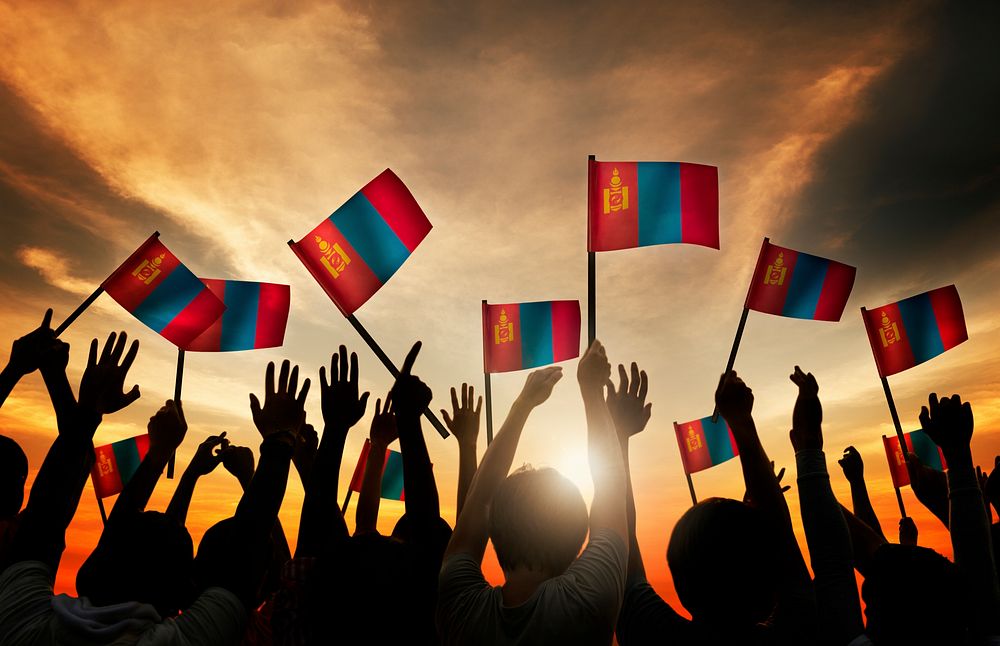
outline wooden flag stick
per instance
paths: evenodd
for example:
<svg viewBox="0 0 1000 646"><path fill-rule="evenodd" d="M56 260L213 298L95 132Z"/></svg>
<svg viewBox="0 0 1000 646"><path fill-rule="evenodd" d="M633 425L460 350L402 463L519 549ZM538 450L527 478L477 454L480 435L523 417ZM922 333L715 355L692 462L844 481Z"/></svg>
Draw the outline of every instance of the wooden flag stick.
<svg viewBox="0 0 1000 646"><path fill-rule="evenodd" d="M588 232L588 347L593 344L596 338L596 255L594 251L589 250L590 246L591 189L591 185L593 180L594 168L596 158L595 155L588 155L588 193L587 198L588 210L587 214Z"/></svg>
<svg viewBox="0 0 1000 646"><path fill-rule="evenodd" d="M341 510L343 516L345 516L346 521L346 515L349 503L352 497L353 489L348 485L348 490L343 503Z"/></svg>
<svg viewBox="0 0 1000 646"><path fill-rule="evenodd" d="M493 440L494 435L492 407L491 380L491 376L489 372L484 371L485 383L486 426L487 438L487 445L489 446Z"/></svg>
<svg viewBox="0 0 1000 646"><path fill-rule="evenodd" d="M81 303L54 331L54 335L57 337L69 327L104 291L103 286L99 286L96 290Z"/></svg>
<svg viewBox="0 0 1000 646"><path fill-rule="evenodd" d="M685 471L685 474L691 498L692 502L692 506L696 505L698 502L692 480L691 475Z"/></svg>
<svg viewBox="0 0 1000 646"><path fill-rule="evenodd" d="M689 474L680 439L680 428L675 420L673 424L675 432L675 436L678 442L678 446L687 483L692 502L692 506L696 505L698 502L690 473Z"/></svg>
<svg viewBox="0 0 1000 646"><path fill-rule="evenodd" d="M894 486L895 494L897 502L899 507L900 513L903 518L907 517L906 512L901 494L900 488Z"/></svg>
<svg viewBox="0 0 1000 646"><path fill-rule="evenodd" d="M346 316L347 319L374 353L380 360L394 378L399 376L399 371L390 359L364 327L356 318L353 314ZM424 410L424 415L443 438L447 438L450 434L429 408Z"/></svg>
<svg viewBox="0 0 1000 646"><path fill-rule="evenodd" d="M174 401L177 406L181 406L181 398L184 364L185 352L182 348L178 348L178 354L176 372L174 395ZM175 462L176 454L171 454L167 467L166 477L171 480L174 476Z"/></svg>
<svg viewBox="0 0 1000 646"><path fill-rule="evenodd" d="M882 373L872 335L869 333L867 311L865 307L860 308L865 328L875 360L892 420L894 425L901 449L904 453L904 458L907 451L907 446L897 411L887 379Z"/></svg>
<svg viewBox="0 0 1000 646"><path fill-rule="evenodd" d="M107 521L107 514L101 497L95 489L95 493L100 514L102 521L102 525L106 525Z"/></svg>

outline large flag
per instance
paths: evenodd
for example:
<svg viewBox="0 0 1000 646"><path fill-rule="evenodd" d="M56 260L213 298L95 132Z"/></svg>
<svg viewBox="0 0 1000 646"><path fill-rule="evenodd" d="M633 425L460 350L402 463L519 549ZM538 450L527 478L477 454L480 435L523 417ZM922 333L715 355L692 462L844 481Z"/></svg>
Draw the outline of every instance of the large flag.
<svg viewBox="0 0 1000 646"><path fill-rule="evenodd" d="M865 323L880 375L884 377L892 375L920 364L966 341L968 337L961 301L955 285L949 285L880 307L866 310Z"/></svg>
<svg viewBox="0 0 1000 646"><path fill-rule="evenodd" d="M207 352L236 351L278 347L282 346L290 305L290 289L289 285L256 282L212 279L202 279L211 292L224 302L226 309L222 316L187 346L185 350Z"/></svg>
<svg viewBox="0 0 1000 646"><path fill-rule="evenodd" d="M939 471L947 470L947 464L941 450L923 430L918 430L904 434L907 452L915 454L923 464ZM884 445L886 452L893 484L897 488L909 485L910 481L904 454L900 447L900 443L898 437L894 435L889 437L883 436Z"/></svg>
<svg viewBox="0 0 1000 646"><path fill-rule="evenodd" d="M403 473L403 465L401 453L390 449L386 449L381 485L381 497L394 500L405 500ZM360 492L362 488L366 466L371 447L370 439L366 439L350 483L350 490Z"/></svg>
<svg viewBox="0 0 1000 646"><path fill-rule="evenodd" d="M95 461L91 474L94 487L99 499L120 493L124 487L133 476L149 450L149 436L144 434L95 448Z"/></svg>
<svg viewBox="0 0 1000 646"><path fill-rule="evenodd" d="M710 416L681 424L674 423L675 431L685 471L689 474L712 467L735 457L739 454L736 442L728 425L720 415L714 423Z"/></svg>
<svg viewBox="0 0 1000 646"><path fill-rule="evenodd" d="M579 356L580 344L581 318L579 301L572 300L503 304L483 304L484 370L489 373L513 371L541 366L570 359Z"/></svg>
<svg viewBox="0 0 1000 646"><path fill-rule="evenodd" d="M223 314L226 306L207 287L160 242L156 233L144 242L102 285L102 289L143 323L179 347L185 348Z"/></svg>
<svg viewBox="0 0 1000 646"><path fill-rule="evenodd" d="M606 251L670 243L684 243L719 248L718 170L715 166L678 162L592 162L589 177L589 251Z"/></svg>
<svg viewBox="0 0 1000 646"><path fill-rule="evenodd" d="M386 169L299 241L289 244L297 256L345 315L349 316L378 291L400 267L430 231L431 224L403 182L391 170Z"/></svg>
<svg viewBox="0 0 1000 646"><path fill-rule="evenodd" d="M746 307L758 311L788 317L829 321L839 321L845 308L855 280L856 268L842 263L771 244L765 239L746 300Z"/></svg>

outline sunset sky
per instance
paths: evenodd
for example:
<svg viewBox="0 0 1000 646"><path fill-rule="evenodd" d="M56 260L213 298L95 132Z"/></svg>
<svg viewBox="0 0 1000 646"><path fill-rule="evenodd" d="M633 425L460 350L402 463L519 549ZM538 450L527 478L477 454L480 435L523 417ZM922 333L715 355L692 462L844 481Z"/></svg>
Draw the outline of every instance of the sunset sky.
<svg viewBox="0 0 1000 646"><path fill-rule="evenodd" d="M182 470L202 438L220 432L257 450L246 394L262 391L265 363L287 357L313 376L340 342L359 352L363 387L379 397L392 385L387 373L287 247L388 166L409 186L435 227L405 265L356 315L398 362L416 338L425 344L414 370L435 390L434 410L448 406L448 387L465 381L483 387L480 303L586 298L586 159L690 161L719 167L721 251L675 244L598 255L598 333L614 362L636 360L649 374L653 419L632 450L640 540L650 577L661 594L675 601L664 554L671 528L690 503L671 423L710 415L715 385L726 361L761 239L858 266L857 282L840 323L813 322L751 313L736 367L755 391L755 415L764 445L793 488L787 495L803 549L789 429L796 388L787 379L796 363L818 376L826 415L826 448L834 489L844 503L850 490L835 460L852 443L863 453L870 492L887 533L895 535L899 516L880 439L893 431L859 311L955 282L963 300L970 341L890 381L905 429L912 430L929 391L960 393L973 402L977 425L972 450L983 466L1000 452L1000 176L999 4L829 3L407 2L162 2L0 2L0 323L4 361L12 339L34 328L49 305L61 321L153 231L199 276L290 283L292 308L283 349L187 357L183 399L190 428L177 465ZM62 337L72 345L71 382L78 383L90 338L123 328L142 343L130 378L141 386L142 399L98 429L98 445L138 434L173 389L176 349L103 295ZM575 480L589 499L584 418L572 360L552 398L529 420L515 464L553 465ZM33 477L56 431L41 377L24 379L0 411L0 430L25 447ZM239 485L221 468L199 483L188 520L193 538L236 509ZM76 568L95 546L102 526L89 483L70 532L56 588L73 591ZM446 520L453 523L458 450L425 427ZM693 476L699 496L743 496L737 460ZM920 530L920 542L951 555L947 534L906 489L902 495ZM498 427L526 374L510 372L492 380ZM303 493L293 473L280 517L294 546ZM340 482L345 489L371 420L372 408L348 439ZM383 500L379 528L388 533L404 507ZM164 510L177 481L162 479L150 507ZM318 389L314 389L307 415L321 427Z"/></svg>

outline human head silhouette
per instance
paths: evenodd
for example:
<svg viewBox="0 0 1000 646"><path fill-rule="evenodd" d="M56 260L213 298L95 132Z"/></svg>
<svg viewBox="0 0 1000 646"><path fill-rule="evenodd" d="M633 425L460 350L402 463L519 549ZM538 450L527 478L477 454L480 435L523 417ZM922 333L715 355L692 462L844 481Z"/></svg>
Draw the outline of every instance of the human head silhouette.
<svg viewBox="0 0 1000 646"><path fill-rule="evenodd" d="M20 511L24 498L24 491L28 470L28 462L25 454L16 441L6 436L0 435L0 519L12 518Z"/></svg>
<svg viewBox="0 0 1000 646"><path fill-rule="evenodd" d="M694 621L727 632L746 630L763 621L771 614L777 599L777 572L779 565L774 526L761 511L745 503L726 498L709 498L690 508L675 525L668 545L667 560L680 601L691 614Z"/></svg>
<svg viewBox="0 0 1000 646"><path fill-rule="evenodd" d="M502 569L507 572L519 569L538 571L550 576L556 576L564 572L579 554L588 530L589 519L586 505L579 490L570 480L551 468L534 469L526 465L508 476L495 493L489 509L489 533Z"/></svg>
<svg viewBox="0 0 1000 646"><path fill-rule="evenodd" d="M246 521L231 517L218 522L206 531L200 543L195 561L195 580L199 590L214 586L224 587L238 595L248 607L257 607L263 600L263 586L274 548L273 541L269 540L263 542L247 540L253 531Z"/></svg>
<svg viewBox="0 0 1000 646"><path fill-rule="evenodd" d="M160 512L146 511L112 516L105 528L97 547L81 567L77 576L77 589L80 595L88 598L92 604L101 606L130 601L137 601L152 604L163 617L174 616L194 600L193 559L193 543L188 531L169 516Z"/></svg>
<svg viewBox="0 0 1000 646"><path fill-rule="evenodd" d="M919 643L950 644L965 644L969 617L969 606L956 566L943 555L924 547L893 544L884 544L876 550L866 571L866 577L862 586L862 598L866 604L867 634L878 646L909 645Z"/></svg>

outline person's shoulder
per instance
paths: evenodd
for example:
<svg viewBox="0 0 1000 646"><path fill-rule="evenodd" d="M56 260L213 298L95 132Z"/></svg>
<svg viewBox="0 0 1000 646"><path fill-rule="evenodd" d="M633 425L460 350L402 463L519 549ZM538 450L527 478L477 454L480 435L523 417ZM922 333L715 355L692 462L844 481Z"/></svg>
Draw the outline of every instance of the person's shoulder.
<svg viewBox="0 0 1000 646"><path fill-rule="evenodd" d="M27 585L42 583L51 588L52 582L52 574L48 566L42 561L18 561L10 565L0 573L0 591L10 591L13 586L29 584Z"/></svg>

